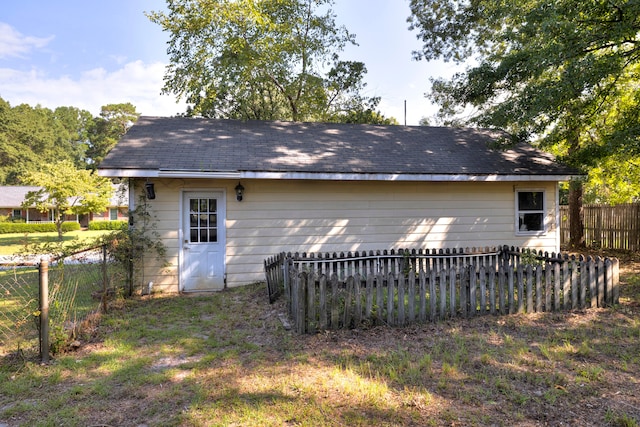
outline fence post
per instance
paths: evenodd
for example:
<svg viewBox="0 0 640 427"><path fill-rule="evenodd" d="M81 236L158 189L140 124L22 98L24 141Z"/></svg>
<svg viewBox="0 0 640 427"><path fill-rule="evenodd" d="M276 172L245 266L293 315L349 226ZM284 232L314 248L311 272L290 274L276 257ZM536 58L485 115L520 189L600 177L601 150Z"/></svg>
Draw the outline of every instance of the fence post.
<svg viewBox="0 0 640 427"><path fill-rule="evenodd" d="M102 246L102 254L103 258L102 263L103 284L102 305L102 309L105 314L107 311L107 246L106 244Z"/></svg>
<svg viewBox="0 0 640 427"><path fill-rule="evenodd" d="M133 288L134 266L134 251L133 247L131 247L128 252L127 275L128 275L127 279L128 283L128 295L130 298L133 294Z"/></svg>
<svg viewBox="0 0 640 427"><path fill-rule="evenodd" d="M619 304L619 260L614 257L612 265L613 270L612 273L612 295L613 299L612 304Z"/></svg>
<svg viewBox="0 0 640 427"><path fill-rule="evenodd" d="M48 279L48 260L42 259L39 265L39 274L40 324L40 356L43 363L49 363L49 302Z"/></svg>
<svg viewBox="0 0 640 427"><path fill-rule="evenodd" d="M283 277L283 291L286 297L289 310L291 310L291 293L290 288L291 284L290 279L290 269L293 267L290 263L290 258L283 253L282 254L283 259L281 265Z"/></svg>

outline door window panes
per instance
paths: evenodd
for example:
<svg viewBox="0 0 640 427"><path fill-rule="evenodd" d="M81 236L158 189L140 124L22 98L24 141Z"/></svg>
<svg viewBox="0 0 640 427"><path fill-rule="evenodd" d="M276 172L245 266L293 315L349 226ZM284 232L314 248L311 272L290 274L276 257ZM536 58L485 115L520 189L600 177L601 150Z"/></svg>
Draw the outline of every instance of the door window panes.
<svg viewBox="0 0 640 427"><path fill-rule="evenodd" d="M217 242L217 200L205 198L192 198L189 203L190 208L189 219L189 234L191 243L202 243Z"/></svg>

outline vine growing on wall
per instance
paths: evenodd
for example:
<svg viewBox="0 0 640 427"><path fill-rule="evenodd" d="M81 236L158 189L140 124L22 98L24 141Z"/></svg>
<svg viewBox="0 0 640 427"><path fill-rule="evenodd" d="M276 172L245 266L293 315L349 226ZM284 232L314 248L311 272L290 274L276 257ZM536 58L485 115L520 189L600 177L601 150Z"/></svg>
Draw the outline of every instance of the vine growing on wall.
<svg viewBox="0 0 640 427"><path fill-rule="evenodd" d="M156 218L150 208L148 201L143 194L138 199L134 209L129 211L129 228L112 233L105 237L105 242L108 246L109 251L116 261L130 266L129 289L129 294L132 294L138 282L140 289L144 283L144 260L152 257L166 265L166 248L156 227Z"/></svg>

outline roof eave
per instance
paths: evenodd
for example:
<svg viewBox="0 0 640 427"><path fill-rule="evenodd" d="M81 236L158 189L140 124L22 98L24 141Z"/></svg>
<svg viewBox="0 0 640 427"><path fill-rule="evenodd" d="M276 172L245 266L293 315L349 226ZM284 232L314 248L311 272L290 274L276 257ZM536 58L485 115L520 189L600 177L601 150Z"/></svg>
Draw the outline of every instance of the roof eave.
<svg viewBox="0 0 640 427"><path fill-rule="evenodd" d="M240 178L253 179L265 179L328 180L353 181L359 180L364 181L392 181L425 182L478 182L549 181L569 181L575 177L571 175L519 175L511 174L507 175L497 174L414 174L398 173L394 174L386 173L312 173L290 172L245 172L241 173Z"/></svg>
<svg viewBox="0 0 640 427"><path fill-rule="evenodd" d="M581 175L563 174L433 174L379 173L339 173L317 172L279 172L257 171L203 171L181 170L135 169L99 169L99 176L117 178L177 178L184 179L188 178L203 179L266 179L299 180L372 181L455 182L494 182L569 181Z"/></svg>

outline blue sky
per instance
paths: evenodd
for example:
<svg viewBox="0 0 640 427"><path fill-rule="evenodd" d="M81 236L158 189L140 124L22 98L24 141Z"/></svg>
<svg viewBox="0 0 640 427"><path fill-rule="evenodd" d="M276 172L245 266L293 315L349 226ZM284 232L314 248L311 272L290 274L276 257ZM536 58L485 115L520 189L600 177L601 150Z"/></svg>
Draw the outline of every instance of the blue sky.
<svg viewBox="0 0 640 427"><path fill-rule="evenodd" d="M145 11L162 10L165 5L164 0L58 0L22 0L3 3L0 13L0 96L13 106L24 103L52 108L59 106L74 106L98 114L102 104L132 102L143 115L169 116L184 111L184 104L178 104L172 95L160 95L165 67L168 62L165 45L169 37L143 15ZM421 46L413 33L408 31L406 21L409 11L407 0L337 0L333 8L338 22L355 34L359 46L348 47L340 57L364 62L368 69L366 95L381 97L380 111L404 124L404 102L407 101L407 125L416 125L421 117L434 115L435 109L423 96L429 88L429 76L450 75L454 69L451 64L412 61L411 52Z"/></svg>

